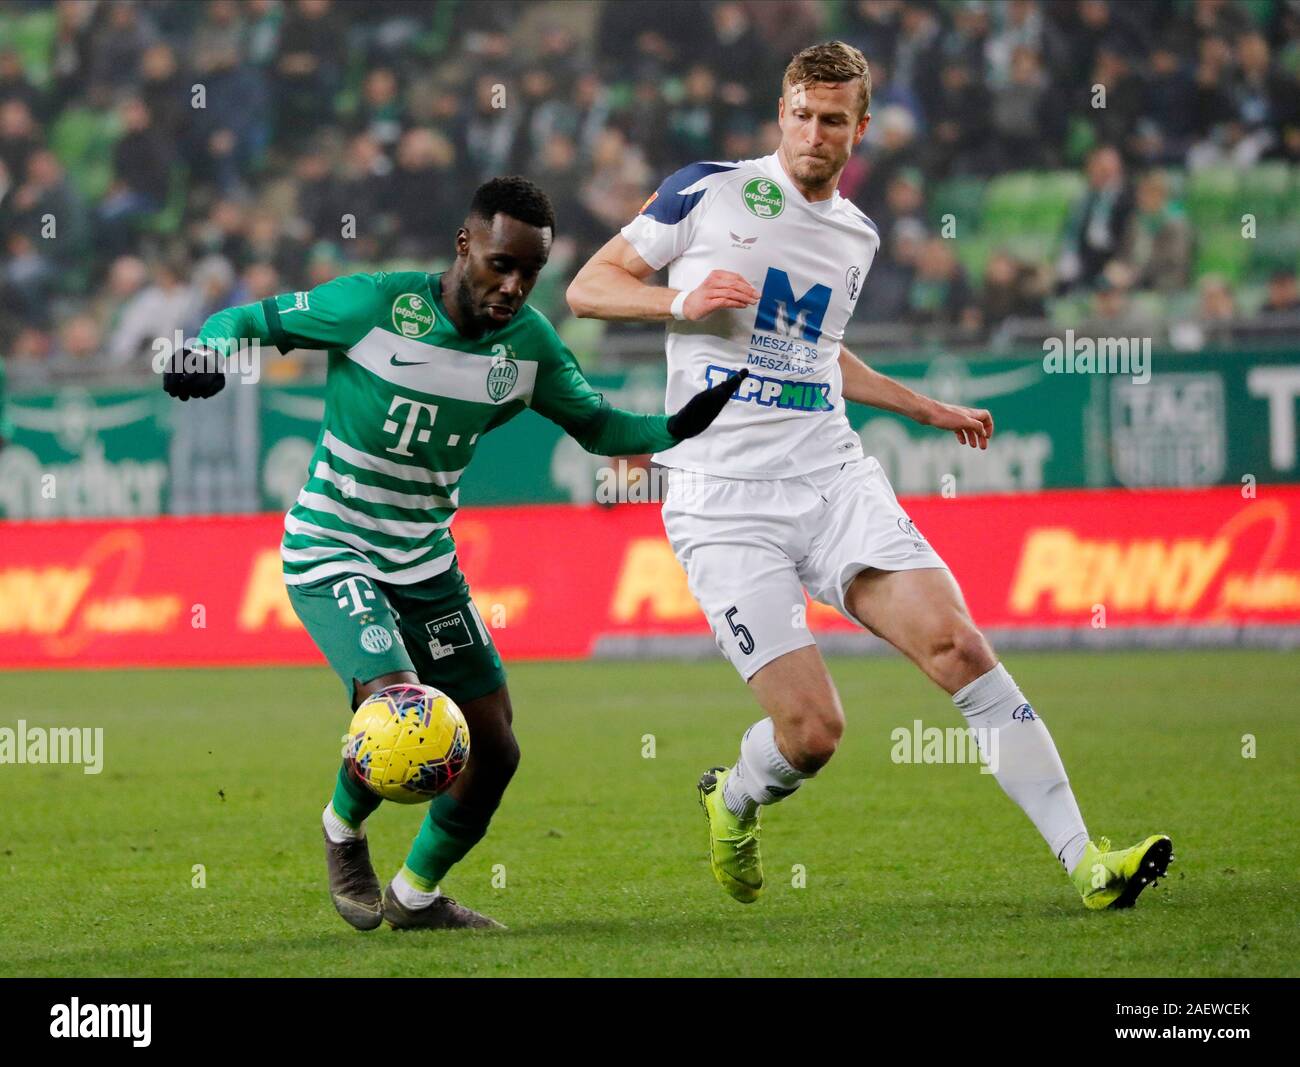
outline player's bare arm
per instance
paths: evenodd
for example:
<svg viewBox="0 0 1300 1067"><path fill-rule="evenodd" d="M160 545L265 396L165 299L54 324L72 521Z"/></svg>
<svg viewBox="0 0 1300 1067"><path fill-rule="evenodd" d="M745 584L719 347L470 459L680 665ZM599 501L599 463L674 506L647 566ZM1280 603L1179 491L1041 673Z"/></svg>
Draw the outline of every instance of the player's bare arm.
<svg viewBox="0 0 1300 1067"><path fill-rule="evenodd" d="M945 403L923 395L872 369L841 344L839 362L843 380L842 394L845 399L902 415L920 424L954 432L960 443L985 450L994 430L994 420L988 410Z"/></svg>
<svg viewBox="0 0 1300 1067"><path fill-rule="evenodd" d="M580 270L567 289L566 300L574 316L615 321L666 321L674 318L671 307L681 291L649 284L647 280L656 272L622 235L615 235ZM760 294L745 278L734 272L716 269L697 287L688 293L682 307L683 316L690 321L700 321L720 308L744 308L756 304Z"/></svg>

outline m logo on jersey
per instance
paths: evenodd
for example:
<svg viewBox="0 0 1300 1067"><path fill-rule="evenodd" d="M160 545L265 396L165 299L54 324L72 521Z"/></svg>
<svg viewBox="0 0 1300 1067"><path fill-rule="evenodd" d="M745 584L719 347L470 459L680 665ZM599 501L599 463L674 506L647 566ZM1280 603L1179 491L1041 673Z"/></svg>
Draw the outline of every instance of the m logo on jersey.
<svg viewBox="0 0 1300 1067"><path fill-rule="evenodd" d="M393 304L392 317L394 328L403 336L417 338L426 334L432 329L434 321L433 311L428 302L418 294L407 293L398 297Z"/></svg>
<svg viewBox="0 0 1300 1067"><path fill-rule="evenodd" d="M834 410L830 399L830 383L798 382L771 377L758 376L751 373L737 391L732 400L783 409L814 412ZM735 374L734 370L710 364L706 370L706 380L710 387L724 382Z"/></svg>
<svg viewBox="0 0 1300 1067"><path fill-rule="evenodd" d="M823 321L831 296L831 289L819 283L815 284L798 300L794 297L788 273L777 268L769 268L756 314L755 329L790 335L799 330L805 340L815 345L820 339Z"/></svg>
<svg viewBox="0 0 1300 1067"><path fill-rule="evenodd" d="M780 186L766 178L754 178L745 184L742 191L742 201L749 212L759 218L770 219L780 216L784 207L784 195Z"/></svg>
<svg viewBox="0 0 1300 1067"><path fill-rule="evenodd" d="M498 360L494 363L486 378L486 386L489 397L494 402L499 402L509 394L518 380L519 373L518 366L513 360L507 358Z"/></svg>

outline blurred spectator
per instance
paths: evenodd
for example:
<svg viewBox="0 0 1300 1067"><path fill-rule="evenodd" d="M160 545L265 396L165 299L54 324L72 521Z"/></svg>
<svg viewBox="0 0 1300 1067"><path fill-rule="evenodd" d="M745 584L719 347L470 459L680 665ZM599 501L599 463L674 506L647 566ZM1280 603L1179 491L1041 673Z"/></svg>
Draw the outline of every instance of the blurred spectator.
<svg viewBox="0 0 1300 1067"><path fill-rule="evenodd" d="M1152 54L1142 96L1141 116L1138 120L1137 133L1142 146L1140 155L1150 163L1170 163L1182 158L1189 146L1196 127L1196 91L1193 79L1183 60L1173 48L1158 44Z"/></svg>
<svg viewBox="0 0 1300 1067"><path fill-rule="evenodd" d="M174 141L183 135L189 114L193 110L190 106L190 86L186 85L179 72L175 52L169 44L160 43L147 48L141 60L141 79L140 94L154 120L155 127L167 138Z"/></svg>
<svg viewBox="0 0 1300 1067"><path fill-rule="evenodd" d="M11 98L0 104L0 160L10 176L21 176L26 173L28 157L41 146L41 137L30 107L21 98Z"/></svg>
<svg viewBox="0 0 1300 1067"><path fill-rule="evenodd" d="M1097 279L1092 296L1091 319L1096 326L1111 331L1116 334L1150 327L1151 323L1145 320L1134 307L1131 297L1135 274L1128 265L1118 261L1111 261Z"/></svg>
<svg viewBox="0 0 1300 1067"><path fill-rule="evenodd" d="M1050 139L1043 136L1043 131L1057 125L1052 114L1060 114L1059 103L1051 98L1047 74L1042 70L1038 53L1030 46L1018 46L1013 53L1008 80L1005 84L992 92L991 131L1000 158L1015 158L1025 167L1047 167L1055 161L1049 157Z"/></svg>
<svg viewBox="0 0 1300 1067"><path fill-rule="evenodd" d="M941 324L954 325L969 321L972 308L971 291L964 271L958 262L952 248L952 242L941 238L931 238L922 246L917 261L916 271L909 298L908 320L918 325Z"/></svg>
<svg viewBox="0 0 1300 1067"><path fill-rule="evenodd" d="M964 60L951 60L943 65L934 111L934 123L926 144L924 161L928 170L936 177L986 173L995 169L994 162L998 157L990 130L991 100L983 82L974 80L971 67Z"/></svg>
<svg viewBox="0 0 1300 1067"><path fill-rule="evenodd" d="M683 99L669 108L667 115L667 128L671 165L674 169L694 161L710 158L714 145L721 141L722 101L718 98L716 78L708 64L699 63L690 68L685 79Z"/></svg>
<svg viewBox="0 0 1300 1067"><path fill-rule="evenodd" d="M283 43L275 65L275 101L278 111L278 132L286 147L301 143L332 117L334 98L341 87L345 61L345 35L342 21L330 0L293 0L287 11L279 38Z"/></svg>
<svg viewBox="0 0 1300 1067"><path fill-rule="evenodd" d="M83 369L98 358L103 340L100 328L94 317L88 314L81 314L69 318L60 326L51 359L53 363L71 370Z"/></svg>
<svg viewBox="0 0 1300 1067"><path fill-rule="evenodd" d="M361 104L354 122L354 128L364 131L381 147L386 148L395 145L401 135L403 126L403 108L397 76L390 67L377 67L368 72L363 83Z"/></svg>
<svg viewBox="0 0 1300 1067"><path fill-rule="evenodd" d="M600 222L608 233L618 229L637 213L645 199L657 183L638 146L631 145L619 127L610 127L602 133L596 144L591 163L591 173L581 189L582 201L588 212Z"/></svg>
<svg viewBox="0 0 1300 1067"><path fill-rule="evenodd" d="M913 218L904 218L889 230L868 276L868 284L858 306L858 313L867 322L894 322L904 320L908 314L917 261L926 240L925 226Z"/></svg>
<svg viewBox="0 0 1300 1067"><path fill-rule="evenodd" d="M28 157L26 179L0 207L0 216L6 229L20 230L28 235L50 262L61 270L70 270L79 265L88 243L88 217L85 203L67 179L65 170L53 152L43 148L35 151Z"/></svg>
<svg viewBox="0 0 1300 1067"><path fill-rule="evenodd" d="M112 0L96 12L93 32L89 36L87 77L92 88L115 90L131 86L139 68L142 55L157 39L157 33L143 6L127 0Z"/></svg>
<svg viewBox="0 0 1300 1067"><path fill-rule="evenodd" d="M872 217L883 233L890 233L902 220L912 220L925 227L923 179L920 170L915 168L904 168L896 173L887 188L883 212L878 207Z"/></svg>
<svg viewBox="0 0 1300 1067"><path fill-rule="evenodd" d="M142 290L148 280L148 269L143 261L135 256L123 256L114 261L108 270L105 286L97 298L91 304L90 312L99 326L101 335L106 335L112 332L132 298Z"/></svg>
<svg viewBox="0 0 1300 1067"><path fill-rule="evenodd" d="M1295 270L1275 272L1269 279L1265 300L1261 309L1264 313L1277 314L1291 314L1300 313L1300 288L1297 284L1297 276Z"/></svg>
<svg viewBox="0 0 1300 1067"><path fill-rule="evenodd" d="M136 294L124 308L107 342L106 357L113 365L124 366L136 363L152 351L150 347L157 338L166 338L169 342L177 329L188 337L202 324L199 319L200 301L188 282L186 259L174 249L169 255L157 260L152 269L152 282Z"/></svg>
<svg viewBox="0 0 1300 1067"><path fill-rule="evenodd" d="M160 210L165 204L174 149L171 143L153 124L149 110L141 98L134 96L125 100L117 111L124 131L114 150L113 158L114 178L107 195L100 205L98 213L100 244L111 256L129 251L135 226L144 218Z"/></svg>
<svg viewBox="0 0 1300 1067"><path fill-rule="evenodd" d="M573 137L558 132L552 134L544 146L536 180L550 197L556 218L557 228L556 237L569 236L577 242L581 250L576 258L583 262L588 258L587 251L593 252L608 239L608 232L604 225L589 212L579 193L584 176Z"/></svg>
<svg viewBox="0 0 1300 1067"><path fill-rule="evenodd" d="M31 234L16 230L7 235L4 246L6 255L0 263L0 293L3 297L6 313L18 316L21 320L36 324L43 329L48 328L51 321L49 302L56 284L55 271L49 259L40 252Z"/></svg>
<svg viewBox="0 0 1300 1067"><path fill-rule="evenodd" d="M149 0L56 0L51 17L24 0L7 4L50 37L0 39L0 340L54 367L93 334L76 316L91 315L122 365L123 317L137 316L147 287L155 304L181 304L188 288L196 304L309 284L341 271L441 263L474 186L494 174L524 172L548 189L560 218L550 276L537 301L557 299L568 271L624 224L659 181L685 162L765 156L781 141L774 110L785 62L800 46L837 35L864 48L873 70L872 123L841 177L840 192L875 218L883 237L859 311L866 321L985 327L1041 313L1046 266L999 253L973 260L1001 236L979 226L980 180L1018 171L1061 169L1087 154L1087 184L1061 233L1059 290L1086 297L1114 325L1140 309L1223 301L1217 282L1195 291L1193 235L1217 258L1215 240L1238 215L1234 187L1253 190L1268 240L1236 267L1245 293L1269 283L1271 308L1294 303L1294 275L1260 275L1300 254L1284 202L1297 174L1247 172L1261 158L1300 167L1300 7L1229 0L951 0L673 0L648 8L620 0L599 4L485 0L435 7L420 0ZM1028 179L1023 248L1050 247L1063 176ZM926 222L940 214L930 196L970 214L961 244L931 241ZM143 276L162 245L195 283ZM1188 177L1187 215L1169 194L1178 170L1213 165L1223 172ZM954 252L983 282L973 295ZM1093 107L1093 86L1106 88L1105 107ZM1145 174L1130 192L1126 169Z"/></svg>
<svg viewBox="0 0 1300 1067"><path fill-rule="evenodd" d="M41 94L28 78L19 55L15 50L9 47L0 48L0 103L12 100L25 105L29 113L38 117L42 109Z"/></svg>
<svg viewBox="0 0 1300 1067"><path fill-rule="evenodd" d="M1108 144L1095 149L1089 154L1086 171L1088 189L1072 210L1066 226L1062 256L1058 266L1058 278L1064 286L1089 286L1096 280L1109 260L1118 253L1133 209L1133 200L1125 179L1123 164L1117 150Z"/></svg>
<svg viewBox="0 0 1300 1067"><path fill-rule="evenodd" d="M1286 78L1272 67L1269 44L1263 34L1257 31L1243 34L1236 41L1237 69L1230 91L1235 120L1243 129L1244 139L1250 143L1249 156L1252 163L1272 146L1276 138L1276 129L1283 120L1295 116L1300 105L1297 101L1295 80ZM1239 160L1247 157L1238 154Z"/></svg>
<svg viewBox="0 0 1300 1067"><path fill-rule="evenodd" d="M467 159L478 182L485 181L494 175L508 172L508 166L515 150L515 140L519 133L521 108L508 106L514 87L507 85L499 74L484 73L480 75L474 82L474 106L467 123L465 132Z"/></svg>
<svg viewBox="0 0 1300 1067"><path fill-rule="evenodd" d="M1137 184L1135 209L1131 216L1122 252L1123 257L1136 271L1136 287L1170 293L1183 289L1188 282L1193 248L1193 235L1185 214L1179 206L1168 202L1168 177L1161 171L1150 171Z"/></svg>
<svg viewBox="0 0 1300 1067"><path fill-rule="evenodd" d="M889 185L899 171L906 168L918 168L922 161L916 138L916 121L910 112L900 106L892 105L882 109L877 118L868 128L868 132L879 124L879 139L867 154L869 169L860 193L855 188L850 195L860 198L862 207L870 215L884 199Z"/></svg>
<svg viewBox="0 0 1300 1067"><path fill-rule="evenodd" d="M978 303L978 321L983 327L992 328L1011 318L1041 318L1044 314L1045 287L1041 276L1042 272L1020 262L1004 250L999 250L991 256L986 266Z"/></svg>
<svg viewBox="0 0 1300 1067"><path fill-rule="evenodd" d="M1199 303L1198 308L1200 321L1204 324L1222 323L1230 321L1236 316L1236 304L1231 288L1226 279L1219 275L1211 274L1203 277L1198 286Z"/></svg>
<svg viewBox="0 0 1300 1067"><path fill-rule="evenodd" d="M439 250L449 253L455 230L462 220L468 201L467 188L459 175L454 148L445 137L433 130L418 128L405 133L398 150L397 164L390 181L391 194L388 206L394 218L393 252L400 256L428 256Z"/></svg>

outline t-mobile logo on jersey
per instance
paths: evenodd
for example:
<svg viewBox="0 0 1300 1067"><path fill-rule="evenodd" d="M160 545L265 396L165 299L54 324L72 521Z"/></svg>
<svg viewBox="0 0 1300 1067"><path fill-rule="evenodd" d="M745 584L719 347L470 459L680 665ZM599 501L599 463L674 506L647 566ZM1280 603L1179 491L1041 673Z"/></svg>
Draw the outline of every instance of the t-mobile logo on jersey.
<svg viewBox="0 0 1300 1067"><path fill-rule="evenodd" d="M359 576L353 576L344 579L332 586L332 592L337 598L339 607L345 609L350 607L349 616L361 614L368 610L367 602L375 600L375 592L370 586L369 579ZM341 589L346 591L340 594Z"/></svg>
<svg viewBox="0 0 1300 1067"><path fill-rule="evenodd" d="M438 409L436 405L423 403L410 398L394 396L387 414L392 415L403 406L409 405L409 409L396 447L386 447L386 451L409 457L414 455L408 447L413 437L417 443L423 444L429 441L432 429L417 429L421 414L427 412L430 428L435 421ZM398 423L392 419L386 419L382 428L385 433L398 433L399 429Z"/></svg>

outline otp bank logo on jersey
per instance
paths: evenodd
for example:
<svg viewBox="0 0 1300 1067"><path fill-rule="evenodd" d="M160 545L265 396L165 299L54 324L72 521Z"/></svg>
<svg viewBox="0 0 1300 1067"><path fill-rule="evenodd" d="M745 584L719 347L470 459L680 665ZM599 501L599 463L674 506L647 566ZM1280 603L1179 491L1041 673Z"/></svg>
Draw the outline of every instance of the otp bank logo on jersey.
<svg viewBox="0 0 1300 1067"><path fill-rule="evenodd" d="M751 374L742 384L732 399L738 401L801 411L829 411L834 409L829 396L830 383L800 382ZM707 383L711 387L725 381L737 372L733 370L710 364L706 370Z"/></svg>

